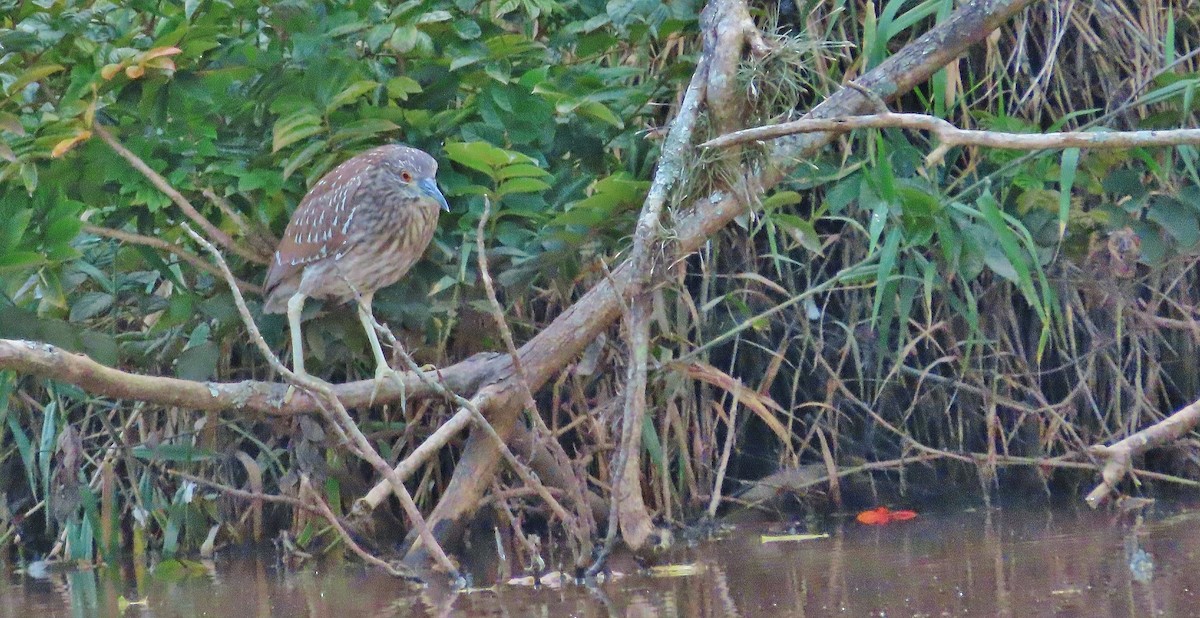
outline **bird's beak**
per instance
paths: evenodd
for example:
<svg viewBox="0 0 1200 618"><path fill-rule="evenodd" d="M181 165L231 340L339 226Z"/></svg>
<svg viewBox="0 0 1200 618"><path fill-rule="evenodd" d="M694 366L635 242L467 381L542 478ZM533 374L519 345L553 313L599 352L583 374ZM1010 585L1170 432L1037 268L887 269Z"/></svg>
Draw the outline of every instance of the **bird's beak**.
<svg viewBox="0 0 1200 618"><path fill-rule="evenodd" d="M432 178L426 178L418 181L417 186L429 197L433 199L440 204L443 210L449 212L450 209L447 201L437 186L436 181Z"/></svg>

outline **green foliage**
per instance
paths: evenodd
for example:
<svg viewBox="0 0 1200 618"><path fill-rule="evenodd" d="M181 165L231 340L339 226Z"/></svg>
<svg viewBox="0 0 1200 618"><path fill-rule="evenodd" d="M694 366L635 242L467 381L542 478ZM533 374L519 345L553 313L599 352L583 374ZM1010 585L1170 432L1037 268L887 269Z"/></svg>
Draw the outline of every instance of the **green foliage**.
<svg viewBox="0 0 1200 618"><path fill-rule="evenodd" d="M443 162L440 179L454 206L432 253L435 266L418 269L406 295L451 287L437 281L473 282L470 254L453 250L474 227L485 185L500 207L493 229L497 254L510 259L519 276L498 263L500 284L526 286L544 276L576 272L582 245L599 241L609 248L624 233L618 211L638 202L622 170L645 171L653 153L630 128L653 123L657 111L646 105L656 94L673 91L682 71L657 76L644 60L647 46L694 25L696 6L637 2L552 2L547 0L495 3L409 1L390 7L365 3L293 1L264 6L251 2L170 4L152 12L101 3L24 4L0 22L0 87L0 215L12 222L0 235L0 279L7 304L70 327L59 337L36 336L45 328L0 326L0 336L23 336L56 342L114 334L114 326L146 313L157 319L139 329L122 328L117 351L104 357L149 369L169 358L182 378L214 378L223 344L238 331L234 313L195 310L223 297L222 285L168 254L81 231L82 223L187 245L178 225L185 217L160 190L93 135L102 125L239 242L251 242L261 230L280 230L308 185L344 158L381 142L402 141L427 149ZM421 308L383 298L384 321L420 325L439 313L453 312L458 296L442 294ZM347 357L338 339L313 346L331 362ZM209 189L247 222L245 229L200 193ZM251 283L261 279L261 267L234 264ZM265 321L268 338L279 338L280 323Z"/></svg>

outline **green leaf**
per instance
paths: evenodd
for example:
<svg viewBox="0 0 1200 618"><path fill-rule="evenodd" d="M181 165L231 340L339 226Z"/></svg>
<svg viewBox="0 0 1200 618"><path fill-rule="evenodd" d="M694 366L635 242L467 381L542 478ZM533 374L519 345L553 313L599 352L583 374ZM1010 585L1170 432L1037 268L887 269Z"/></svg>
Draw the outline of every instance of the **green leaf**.
<svg viewBox="0 0 1200 618"><path fill-rule="evenodd" d="M313 109L303 109L278 120L273 127L272 152L276 152L298 141L324 131L322 117Z"/></svg>
<svg viewBox="0 0 1200 618"><path fill-rule="evenodd" d="M204 381L212 379L215 374L219 357L219 347L211 341L207 341L201 344L191 347L182 352L176 361L176 373L178 378L196 381Z"/></svg>
<svg viewBox="0 0 1200 618"><path fill-rule="evenodd" d="M896 265L902 233L900 229L891 229L885 239L883 248L880 253L879 263L876 270L876 292L874 296L872 315L872 324L877 323L886 298L892 290L888 284Z"/></svg>
<svg viewBox="0 0 1200 618"><path fill-rule="evenodd" d="M39 473L42 486L42 496L47 498L50 496L51 466L55 448L56 439L58 435L57 425L58 404L57 400L50 400L43 410L42 427L41 434L39 439L37 456Z"/></svg>
<svg viewBox="0 0 1200 618"><path fill-rule="evenodd" d="M147 461L186 463L193 463L214 460L215 454L211 451L185 443L180 444L159 444L155 446L135 446L130 449L130 453L136 458Z"/></svg>
<svg viewBox="0 0 1200 618"><path fill-rule="evenodd" d="M527 193L544 191L550 188L550 185L539 179L527 177L521 177L508 180L501 183L496 192L501 196L515 193Z"/></svg>
<svg viewBox="0 0 1200 618"><path fill-rule="evenodd" d="M498 179L497 169L516 164L535 164L535 160L520 153L499 148L489 143L481 141L461 142L445 144L444 149L451 160L472 169L482 172L494 180Z"/></svg>
<svg viewBox="0 0 1200 618"><path fill-rule="evenodd" d="M432 297L445 290L453 288L459 283L458 280L453 277L448 276L444 276L432 286L428 294L428 297Z"/></svg>
<svg viewBox="0 0 1200 618"><path fill-rule="evenodd" d="M453 28L458 37L464 40L473 40L478 38L482 35L482 30L476 21L469 19L459 19L454 22Z"/></svg>
<svg viewBox="0 0 1200 618"><path fill-rule="evenodd" d="M404 76L397 76L388 81L386 87L389 97L397 100L406 101L409 95L419 93L423 91L422 87L419 82L411 78Z"/></svg>
<svg viewBox="0 0 1200 618"><path fill-rule="evenodd" d="M1042 304L1038 301L1028 263L1028 254L1022 250L1016 237L1005 221L998 204L990 192L984 192L977 201L981 213L997 239L1004 256L1013 269L1012 279L1032 306L1040 308ZM996 270L997 274L1007 278L1006 273ZM995 261L994 257L989 263L990 268Z"/></svg>
<svg viewBox="0 0 1200 618"><path fill-rule="evenodd" d="M606 123L618 129L624 129L624 122L612 112L609 108L598 102L594 101L583 101L576 108L577 112L601 121Z"/></svg>
<svg viewBox="0 0 1200 618"><path fill-rule="evenodd" d="M75 239L82 229L83 223L77 216L62 217L55 220L47 227L42 241L47 245L65 243Z"/></svg>
<svg viewBox="0 0 1200 618"><path fill-rule="evenodd" d="M0 112L0 131L5 131L13 133L19 136L24 136L26 132L20 120L20 116L7 112Z"/></svg>
<svg viewBox="0 0 1200 618"><path fill-rule="evenodd" d="M431 40L427 34L418 30L415 26L410 24L397 28L390 38L388 44L393 49L397 52L403 54L407 54L430 46Z"/></svg>
<svg viewBox="0 0 1200 618"><path fill-rule="evenodd" d="M1020 280L1020 276L1012 261L1007 257L1002 249L995 245L985 246L983 258L985 263L989 270L1003 278L1015 284L1019 284Z"/></svg>
<svg viewBox="0 0 1200 618"><path fill-rule="evenodd" d="M454 58L449 65L449 71L454 72L464 67L474 64L484 59L480 55L466 55Z"/></svg>
<svg viewBox="0 0 1200 618"><path fill-rule="evenodd" d="M315 140L307 146L288 159L282 171L282 179L285 180L291 176L296 170L308 164L317 153L326 151L328 147L327 140Z"/></svg>
<svg viewBox="0 0 1200 618"><path fill-rule="evenodd" d="M772 211L782 206L800 203L804 198L798 192L794 191L783 190L777 191L762 201L763 210Z"/></svg>
<svg viewBox="0 0 1200 618"><path fill-rule="evenodd" d="M772 213L769 218L786 232L804 248L813 253L821 255L823 249L821 240L815 229L813 223L795 215L784 213Z"/></svg>
<svg viewBox="0 0 1200 618"><path fill-rule="evenodd" d="M874 254L878 247L879 240L888 221L889 210L889 204L878 196L868 181L861 184L859 199L860 208L867 210L871 213L868 225L869 240L868 255Z"/></svg>
<svg viewBox="0 0 1200 618"><path fill-rule="evenodd" d="M483 173L495 181L495 171L493 165L489 164L489 160L485 153L485 147L491 146L481 142L473 142L471 143L451 143L445 145L444 150L451 160L459 164Z"/></svg>
<svg viewBox="0 0 1200 618"><path fill-rule="evenodd" d="M20 175L23 185L31 196L37 188L38 184L38 170L36 165L31 162L25 162L20 165Z"/></svg>
<svg viewBox="0 0 1200 618"><path fill-rule="evenodd" d="M1182 248L1186 249L1191 248L1200 242L1200 219L1192 208L1177 200L1157 195L1146 211L1146 218L1160 225L1178 244Z"/></svg>
<svg viewBox="0 0 1200 618"><path fill-rule="evenodd" d="M87 292L72 302L69 315L69 321L74 322L81 322L97 315L105 311L112 306L114 299L112 294L104 292Z"/></svg>
<svg viewBox="0 0 1200 618"><path fill-rule="evenodd" d="M4 225L0 226L0 253L20 246L33 214L33 208L20 207L15 213L8 214Z"/></svg>
<svg viewBox="0 0 1200 618"><path fill-rule="evenodd" d="M5 89L5 93L10 96L22 90L26 85L40 80L53 74L63 70L65 67L59 64L48 64L34 67L28 70L19 77Z"/></svg>
<svg viewBox="0 0 1200 618"><path fill-rule="evenodd" d="M371 137L383 133L398 130L399 126L393 122L385 119L371 118L366 118L348 123L331 136L331 143L343 143Z"/></svg>
<svg viewBox="0 0 1200 618"><path fill-rule="evenodd" d="M13 251L0 256L0 272L29 269L42 265L46 262L46 258L42 253L30 251Z"/></svg>
<svg viewBox="0 0 1200 618"><path fill-rule="evenodd" d="M8 414L6 419L9 430L21 459L26 472L26 482L31 491L38 487L36 459L32 441L15 415Z"/></svg>
<svg viewBox="0 0 1200 618"><path fill-rule="evenodd" d="M166 558L173 558L179 550L179 537L182 531L185 508L176 505L174 508L169 509L167 522L163 530L163 536L162 555Z"/></svg>
<svg viewBox="0 0 1200 618"><path fill-rule="evenodd" d="M326 113L329 113L356 100L366 94L375 90L379 85L379 83L371 80L361 80L350 85L334 96L326 106Z"/></svg>
<svg viewBox="0 0 1200 618"><path fill-rule="evenodd" d="M423 13L417 20L418 24L438 23L443 22L450 21L452 18L451 12L444 10L433 10Z"/></svg>
<svg viewBox="0 0 1200 618"><path fill-rule="evenodd" d="M524 177L541 177L548 176L549 172L535 165L525 163L506 166L499 170L496 175L498 180L506 180L511 178Z"/></svg>
<svg viewBox="0 0 1200 618"><path fill-rule="evenodd" d="M1065 236L1070 211L1071 199L1071 192L1075 179L1081 150L1077 148L1068 148L1063 151L1061 158L1059 206L1058 211L1058 236L1060 240Z"/></svg>

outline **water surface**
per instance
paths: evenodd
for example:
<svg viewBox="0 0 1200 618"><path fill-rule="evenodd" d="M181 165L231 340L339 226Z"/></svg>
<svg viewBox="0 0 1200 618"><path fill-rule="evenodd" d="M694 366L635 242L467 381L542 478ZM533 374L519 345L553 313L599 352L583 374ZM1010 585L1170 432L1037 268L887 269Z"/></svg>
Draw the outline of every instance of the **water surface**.
<svg viewBox="0 0 1200 618"><path fill-rule="evenodd" d="M668 617L943 616L1199 616L1200 512L1177 506L1152 509L1140 525L1132 515L1078 511L981 510L933 516L879 527L864 526L848 519L829 530L829 538L797 542L762 543L763 526L742 526L723 539L676 548L657 559L660 563L695 565L691 575L657 576L640 571L628 557L616 556L612 567L626 576L597 586L531 587L505 586L458 594L436 585L418 589L376 571L352 564L312 565L287 570L270 556L221 556L200 574L172 581L130 569L55 573L36 578L6 567L0 580L0 617L121 615L120 596L145 603L126 607L124 616L303 616L347 618L353 616L664 616Z"/></svg>

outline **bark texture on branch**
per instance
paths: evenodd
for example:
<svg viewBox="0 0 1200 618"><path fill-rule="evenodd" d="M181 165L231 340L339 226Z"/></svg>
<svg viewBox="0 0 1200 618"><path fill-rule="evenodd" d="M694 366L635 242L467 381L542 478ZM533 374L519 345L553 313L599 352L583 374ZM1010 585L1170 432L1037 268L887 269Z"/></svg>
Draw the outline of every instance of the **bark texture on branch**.
<svg viewBox="0 0 1200 618"><path fill-rule="evenodd" d="M137 374L105 366L82 354L75 353L53 345L35 341L0 339L0 369L10 369L22 374L52 379L76 385L89 393L115 399L136 400L163 406L188 408L203 411L236 410L251 413L283 416L320 411L316 401L309 393L298 391L285 401L289 384L251 380L231 383L201 382L168 377ZM440 379L450 391L473 393L498 375L506 374L512 362L505 356L485 352L439 371ZM371 399L374 380L362 380L333 386L333 391L347 408L366 407ZM401 373L408 399L415 400L436 396L436 392L412 372ZM402 392L393 382L379 388L380 393L375 399L375 404L399 401Z"/></svg>
<svg viewBox="0 0 1200 618"><path fill-rule="evenodd" d="M1132 468L1134 458L1153 448L1181 438L1200 424L1200 400L1182 408L1162 421L1135 433L1111 445L1091 447L1090 452L1105 459L1106 463L1101 473L1102 479L1101 483L1089 493L1085 500L1091 507L1096 508L1115 490L1117 485Z"/></svg>
<svg viewBox="0 0 1200 618"><path fill-rule="evenodd" d="M1126 131L1080 131L1037 133L1011 133L973 129L962 129L943 119L925 114L887 112L875 114L827 119L805 119L735 131L705 142L700 147L719 148L777 138L800 133L823 132L842 133L865 128L902 128L929 131L939 139L939 147L967 145L1004 149L1029 150L1076 148L1123 149L1138 147L1158 147L1200 143L1200 129L1177 129Z"/></svg>

